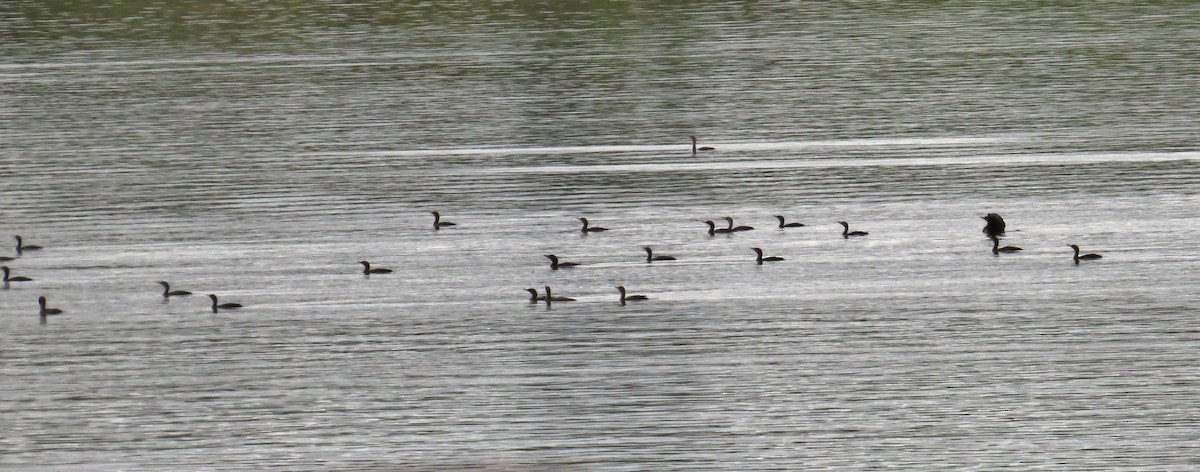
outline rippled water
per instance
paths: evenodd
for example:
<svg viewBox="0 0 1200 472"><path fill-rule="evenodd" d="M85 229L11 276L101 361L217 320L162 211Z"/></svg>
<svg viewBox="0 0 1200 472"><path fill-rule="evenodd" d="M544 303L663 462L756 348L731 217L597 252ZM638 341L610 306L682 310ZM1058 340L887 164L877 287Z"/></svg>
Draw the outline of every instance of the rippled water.
<svg viewBox="0 0 1200 472"><path fill-rule="evenodd" d="M145 10L16 2L1 8L0 198L3 234L47 247L3 263L32 280L0 290L0 468L19 470L409 469L506 470L1104 469L1179 470L1194 467L1200 394L1196 235L1200 196L1195 5L908 4L901 6L694 4L685 2L482 5L462 2L192 6L167 2ZM993 257L979 215L1001 212L1010 224L1003 241L1026 250ZM523 288L547 286L578 301L531 305ZM709 236L704 222L725 216L756 230ZM37 296L67 312L38 324ZM246 307L212 314L207 292ZM198 295L162 300L158 279ZM1105 258L1073 265L1070 242ZM619 306L616 284L651 300ZM756 266L751 246L787 260ZM583 265L552 272L544 253ZM643 245L679 260L645 263ZM838 219L871 235L844 240ZM357 260L396 271L364 277ZM581 235L578 216L611 231ZM433 231L431 209L458 226ZM689 134L717 150L690 154ZM773 214L808 225L778 230Z"/></svg>

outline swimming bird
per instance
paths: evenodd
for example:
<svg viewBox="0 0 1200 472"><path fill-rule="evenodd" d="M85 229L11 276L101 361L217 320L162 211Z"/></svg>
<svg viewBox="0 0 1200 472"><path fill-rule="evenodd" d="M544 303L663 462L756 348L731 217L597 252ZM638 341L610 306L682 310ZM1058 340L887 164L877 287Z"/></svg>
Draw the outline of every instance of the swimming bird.
<svg viewBox="0 0 1200 472"><path fill-rule="evenodd" d="M40 246L34 245L23 245L23 240L21 236L18 235L14 237L17 242L16 249L17 254L21 255L23 251L28 251L39 250L44 249Z"/></svg>
<svg viewBox="0 0 1200 472"><path fill-rule="evenodd" d="M384 268L372 268L369 262L364 260L365 261L357 261L364 267L362 272L364 275L390 273L394 272L390 269Z"/></svg>
<svg viewBox="0 0 1200 472"><path fill-rule="evenodd" d="M657 256L653 254L653 250L650 246L646 246L643 248L647 254L646 258L646 262L649 263L653 261L676 260L676 258L672 256L666 255L659 255Z"/></svg>
<svg viewBox="0 0 1200 472"><path fill-rule="evenodd" d="M728 224L726 230L730 232L737 232L753 230L754 228L750 226L740 225L735 227L734 225L733 218L728 216L721 217L726 220Z"/></svg>
<svg viewBox="0 0 1200 472"><path fill-rule="evenodd" d="M218 309L234 309L243 307L243 305L236 303L224 303L218 304L218 297L214 294L209 294L208 296L212 302L211 308L213 313L218 313Z"/></svg>
<svg viewBox="0 0 1200 472"><path fill-rule="evenodd" d="M47 307L47 302L45 296L39 296L38 300L39 306L39 313L42 318L48 315L55 315L62 314L64 311L60 309Z"/></svg>
<svg viewBox="0 0 1200 472"><path fill-rule="evenodd" d="M715 227L715 223L711 220L706 220L703 222L709 226L708 233L711 236L719 233L722 234L726 234L731 233L731 230L722 228L719 229Z"/></svg>
<svg viewBox="0 0 1200 472"><path fill-rule="evenodd" d="M789 223L785 223L785 218L781 215L773 215L779 222L779 228L796 227L801 227L806 226L802 223L796 222Z"/></svg>
<svg viewBox="0 0 1200 472"><path fill-rule="evenodd" d="M433 227L435 230L439 229L443 227L454 226L457 224L452 222L446 221L441 221L440 213L437 211L431 211L431 213L434 217Z"/></svg>
<svg viewBox="0 0 1200 472"><path fill-rule="evenodd" d="M535 303L546 299L546 297L538 294L535 288L531 288L524 289L530 293L530 303ZM574 298L558 296L553 296L551 301L576 301Z"/></svg>
<svg viewBox="0 0 1200 472"><path fill-rule="evenodd" d="M761 248L753 247L755 248L750 248L757 254L756 260L757 264L761 265L765 262L781 261L786 260L782 257L776 256L763 257L763 252Z"/></svg>
<svg viewBox="0 0 1200 472"><path fill-rule="evenodd" d="M608 231L608 229L603 227L589 227L589 223L587 218L581 217L577 219L582 222L582 226L581 231L583 233Z"/></svg>
<svg viewBox="0 0 1200 472"><path fill-rule="evenodd" d="M842 234L844 238L854 237L861 236L865 236L869 234L869 233L862 231L850 231L848 223L844 221L839 221L837 222L845 228Z"/></svg>
<svg viewBox="0 0 1200 472"><path fill-rule="evenodd" d="M545 297L539 295L535 288L528 288L524 289L530 293L530 303L536 303L541 300L545 300Z"/></svg>
<svg viewBox="0 0 1200 472"><path fill-rule="evenodd" d="M990 239L992 240L993 244L992 250L993 254L998 255L1003 252L1004 253L1010 253L1024 250L1022 248L1014 246L1009 246L999 247L999 238L996 236L991 236Z"/></svg>
<svg viewBox="0 0 1200 472"><path fill-rule="evenodd" d="M188 291L184 291L180 290L172 291L170 289L169 283L165 281L160 281L156 282L164 288L162 296L165 298L168 298L172 296L182 296L191 295L192 293Z"/></svg>
<svg viewBox="0 0 1200 472"><path fill-rule="evenodd" d="M27 277L19 276L14 277L10 277L10 268L6 266L0 266L0 269L3 273L3 283L14 282L21 282L32 281L33 279Z"/></svg>
<svg viewBox="0 0 1200 472"><path fill-rule="evenodd" d="M985 227L981 230L989 236L997 236L1004 233L1006 228L1006 224L1003 218L999 214L993 213L988 213L987 215L980 217L986 221Z"/></svg>
<svg viewBox="0 0 1200 472"><path fill-rule="evenodd" d="M692 135L691 134L690 138L692 142L692 154L697 154L697 151L708 151L715 150L715 148L707 146L697 147L697 140L696 136Z"/></svg>
<svg viewBox="0 0 1200 472"><path fill-rule="evenodd" d="M1075 264L1078 264L1080 260L1093 260L1100 259L1103 257L1099 254L1092 253L1080 255L1080 248L1074 244L1069 245L1074 251L1073 259Z"/></svg>
<svg viewBox="0 0 1200 472"><path fill-rule="evenodd" d="M548 307L551 305L551 302L558 301L576 301L574 298L557 296L553 296L551 289L548 285L544 286L545 294L544 298Z"/></svg>
<svg viewBox="0 0 1200 472"><path fill-rule="evenodd" d="M551 260L551 266L550 266L552 270L557 270L560 268L568 268L575 267L580 265L579 263L571 262L560 262L558 257L552 254L548 254L543 256Z"/></svg>
<svg viewBox="0 0 1200 472"><path fill-rule="evenodd" d="M8 256L0 256L0 262L4 262L11 261L15 260L16 258Z"/></svg>
<svg viewBox="0 0 1200 472"><path fill-rule="evenodd" d="M631 295L627 295L626 288L623 286L617 286L616 288L620 294L620 305L625 306L627 301L641 301L648 300L648 296L637 294Z"/></svg>

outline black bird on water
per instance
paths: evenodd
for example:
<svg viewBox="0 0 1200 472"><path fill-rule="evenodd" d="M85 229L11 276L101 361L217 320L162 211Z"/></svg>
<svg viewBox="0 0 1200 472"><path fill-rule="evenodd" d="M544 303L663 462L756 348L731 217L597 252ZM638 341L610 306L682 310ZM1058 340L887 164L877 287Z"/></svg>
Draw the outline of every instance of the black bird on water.
<svg viewBox="0 0 1200 472"><path fill-rule="evenodd" d="M1103 257L1099 254L1092 253L1080 255L1080 250L1079 246L1074 244L1067 245L1073 249L1074 253L1073 259L1075 264L1079 264L1080 260L1095 260L1100 259Z"/></svg>
<svg viewBox="0 0 1200 472"><path fill-rule="evenodd" d="M549 306L550 308L551 302L558 301L575 301L575 298L556 296L552 295L551 287L547 285L548 286L544 286L545 294L544 299L548 308Z"/></svg>
<svg viewBox="0 0 1200 472"><path fill-rule="evenodd" d="M577 219L582 222L581 233L598 232L608 231L608 229L603 227L589 227L589 222L587 218L581 217Z"/></svg>
<svg viewBox="0 0 1200 472"><path fill-rule="evenodd" d="M439 211L431 211L431 213L434 217L433 228L436 230L440 229L443 227L455 226L457 224L452 222L446 221L441 221L441 217Z"/></svg>
<svg viewBox="0 0 1200 472"><path fill-rule="evenodd" d="M756 260L757 264L761 265L765 262L770 262L781 261L786 260L782 257L777 256L773 256L763 257L763 249L755 247L751 249L757 254Z"/></svg>
<svg viewBox="0 0 1200 472"><path fill-rule="evenodd" d="M779 222L779 228L800 227L806 226L802 223L797 222L785 223L785 216L780 215L773 215Z"/></svg>
<svg viewBox="0 0 1200 472"><path fill-rule="evenodd" d="M0 266L0 270L3 274L3 282L6 284L10 282L21 282L32 281L33 279L26 277L20 276L10 277L10 268L6 266Z"/></svg>
<svg viewBox="0 0 1200 472"><path fill-rule="evenodd" d="M18 235L14 237L17 243L16 246L16 251L19 256L25 251L31 251L44 249L40 246L34 245L24 245L23 240L21 236Z"/></svg>
<svg viewBox="0 0 1200 472"><path fill-rule="evenodd" d="M543 256L547 258L552 262L550 268L553 270L557 270L560 268L570 268L575 267L580 265L579 263L563 261L561 263L557 256L553 254L548 254Z"/></svg>
<svg viewBox="0 0 1200 472"><path fill-rule="evenodd" d="M365 261L359 261L357 262L363 266L362 274L366 275L373 274L381 274L390 273L394 272L390 269L384 268L372 268L369 262L364 260Z"/></svg>
<svg viewBox="0 0 1200 472"><path fill-rule="evenodd" d="M38 300L39 306L39 313L42 318L48 315L55 315L64 313L64 311L60 309L47 307L47 301L45 296L39 296Z"/></svg>
<svg viewBox="0 0 1200 472"><path fill-rule="evenodd" d="M720 228L716 228L715 223L711 220L705 220L704 223L709 227L708 231L708 235L712 236L716 234L728 234L733 231L729 229Z"/></svg>
<svg viewBox="0 0 1200 472"><path fill-rule="evenodd" d="M726 229L729 232L739 232L752 230L755 229L751 226L741 225L735 227L734 224L733 218L729 216L721 217L726 220L728 225Z"/></svg>
<svg viewBox="0 0 1200 472"><path fill-rule="evenodd" d="M1014 246L1008 246L1000 247L999 237L994 235L989 237L993 241L992 254L998 255L1001 253L1011 253L1021 251L1024 249Z"/></svg>
<svg viewBox="0 0 1200 472"><path fill-rule="evenodd" d="M850 231L848 223L844 221L838 221L839 224L843 226L844 229L842 234L844 238L856 237L865 236L869 234L868 232L860 231Z"/></svg>
<svg viewBox="0 0 1200 472"><path fill-rule="evenodd" d="M1006 228L1006 224L1003 218L998 213L988 213L987 215L980 217L985 220L985 227L981 230L990 237L1000 235L1004 233Z"/></svg>
<svg viewBox="0 0 1200 472"><path fill-rule="evenodd" d="M164 290L162 294L163 298L168 298L172 296L182 296L191 295L192 293L188 291L184 291L180 290L171 291L169 283L165 281L159 281L158 284L162 286Z"/></svg>
<svg viewBox="0 0 1200 472"><path fill-rule="evenodd" d="M533 288L524 289L530 293L530 303L535 303L539 301L543 301L547 298L543 295L538 295L538 292ZM551 301L576 301L574 298L558 296L553 296Z"/></svg>
<svg viewBox="0 0 1200 472"><path fill-rule="evenodd" d="M208 296L212 301L211 308L213 313L218 313L218 309L231 309L242 308L243 305L236 303L218 303L218 297L214 294L209 294Z"/></svg>
<svg viewBox="0 0 1200 472"><path fill-rule="evenodd" d="M650 246L646 246L643 248L647 254L646 258L646 262L649 263L656 261L676 260L676 258L672 256L668 255L654 255L652 248Z"/></svg>
<svg viewBox="0 0 1200 472"><path fill-rule="evenodd" d="M638 294L628 295L624 286L617 286L616 288L620 294L620 305L625 306L627 301L643 301L648 300L647 296Z"/></svg>

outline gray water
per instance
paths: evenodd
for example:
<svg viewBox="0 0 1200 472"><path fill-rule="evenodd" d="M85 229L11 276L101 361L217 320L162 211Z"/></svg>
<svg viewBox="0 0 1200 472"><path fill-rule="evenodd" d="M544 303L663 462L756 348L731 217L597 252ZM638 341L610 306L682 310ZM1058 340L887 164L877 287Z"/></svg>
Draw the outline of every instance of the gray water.
<svg viewBox="0 0 1200 472"><path fill-rule="evenodd" d="M20 0L0 6L0 232L46 247L4 263L32 282L13 282L0 293L0 468L13 470L438 469L456 470L1187 469L1198 465L1200 387L1196 236L1200 199L1198 6L1184 2L1089 5L921 2L891 5L660 2L481 5L474 2L326 4L313 3L81 7ZM980 229L986 212L1003 214L1010 226L1002 241L1025 251L994 256ZM578 301L530 305L524 288L547 286ZM756 230L710 236L703 221L725 216ZM38 324L37 296L66 312ZM246 307L211 314L206 293ZM544 254L556 254L582 266L552 272ZM651 299L619 306L616 284ZM1071 242L1104 259L1073 264ZM196 295L162 299L159 279ZM787 259L756 266L751 246ZM679 260L645 263L643 245ZM359 259L396 272L363 276ZM576 217L611 230L583 236ZM844 240L839 219L870 235ZM432 209L458 226L434 231ZM775 213L808 226L775 229ZM716 150L691 154L689 134Z"/></svg>

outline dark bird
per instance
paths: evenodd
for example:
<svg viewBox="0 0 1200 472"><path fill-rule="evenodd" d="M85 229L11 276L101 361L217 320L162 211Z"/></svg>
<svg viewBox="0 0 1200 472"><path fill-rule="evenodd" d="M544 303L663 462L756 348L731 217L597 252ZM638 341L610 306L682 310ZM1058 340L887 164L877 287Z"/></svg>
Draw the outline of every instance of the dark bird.
<svg viewBox="0 0 1200 472"><path fill-rule="evenodd" d="M27 277L19 276L14 277L10 277L10 268L6 266L0 266L0 269L3 273L3 283L14 282L21 282L32 281L33 279Z"/></svg>
<svg viewBox="0 0 1200 472"><path fill-rule="evenodd" d="M581 231L583 233L608 231L608 229L603 227L589 227L589 223L587 218L581 217L577 219L582 222L582 226Z"/></svg>
<svg viewBox="0 0 1200 472"><path fill-rule="evenodd" d="M169 283L165 281L159 281L158 284L164 288L162 296L165 298L168 298L172 296L182 296L191 295L192 293L188 291L184 291L180 290L172 291L170 289Z"/></svg>
<svg viewBox="0 0 1200 472"><path fill-rule="evenodd" d="M844 221L839 221L838 223L843 226L844 229L842 234L844 238L863 236L870 234L863 231L850 231L848 223Z"/></svg>
<svg viewBox="0 0 1200 472"><path fill-rule="evenodd" d="M763 257L763 252L761 248L753 247L755 248L750 248L757 254L756 260L757 264L761 265L765 262L781 261L786 260L782 257L776 256Z"/></svg>
<svg viewBox="0 0 1200 472"><path fill-rule="evenodd" d="M697 154L697 151L708 151L715 150L715 148L707 146L697 147L697 140L696 136L692 135L691 134L690 138L692 142L692 152L694 155Z"/></svg>
<svg viewBox="0 0 1200 472"><path fill-rule="evenodd" d="M734 224L733 218L728 216L721 217L726 220L728 224L726 230L730 232L737 232L753 230L754 228L750 226L740 225L735 227Z"/></svg>
<svg viewBox="0 0 1200 472"><path fill-rule="evenodd" d="M236 303L224 303L218 304L218 297L214 294L209 294L208 296L212 302L211 308L213 313L218 313L218 309L234 309L243 307L243 305Z"/></svg>
<svg viewBox="0 0 1200 472"><path fill-rule="evenodd" d="M993 235L994 236L989 236L993 243L992 250L993 254L998 255L1001 253L1010 253L1024 250L1022 248L1014 246L1008 246L1000 247L999 237Z"/></svg>
<svg viewBox="0 0 1200 472"><path fill-rule="evenodd" d="M647 255L646 258L646 262L649 263L653 261L676 260L676 258L672 256L666 255L654 255L651 247L645 245L644 249Z"/></svg>
<svg viewBox="0 0 1200 472"><path fill-rule="evenodd" d="M539 302L537 301L545 300L545 297L539 295L535 288L527 288L526 291L530 293L530 304Z"/></svg>
<svg viewBox="0 0 1200 472"><path fill-rule="evenodd" d="M773 216L779 221L779 228L797 227L801 227L806 226L802 223L795 222L789 223L785 223L785 218L781 215L777 215Z"/></svg>
<svg viewBox="0 0 1200 472"><path fill-rule="evenodd" d="M534 303L545 300L547 297L538 294L535 288L531 288L524 289L530 293L530 303ZM575 298L556 296L550 301L575 301Z"/></svg>
<svg viewBox="0 0 1200 472"><path fill-rule="evenodd" d="M641 301L648 300L648 296L637 294L631 295L627 295L625 287L621 286L616 287L620 294L620 305L625 306L627 301Z"/></svg>
<svg viewBox="0 0 1200 472"><path fill-rule="evenodd" d="M557 270L560 268L568 268L575 267L580 265L579 263L571 262L560 262L558 257L552 254L548 254L543 256L551 260L551 264L550 268L553 270Z"/></svg>
<svg viewBox="0 0 1200 472"><path fill-rule="evenodd" d="M456 224L452 222L445 221L441 221L440 213L437 211L430 211L434 218L433 227L436 230L442 228L442 227L455 226Z"/></svg>
<svg viewBox="0 0 1200 472"><path fill-rule="evenodd" d="M47 307L47 302L45 296L39 296L38 300L39 306L39 313L42 318L48 315L55 315L62 314L63 310L57 308L53 308Z"/></svg>
<svg viewBox="0 0 1200 472"><path fill-rule="evenodd" d="M731 230L722 228L719 229L715 227L715 223L711 220L706 220L703 222L709 226L708 233L711 236L719 233L722 234L727 234L732 232Z"/></svg>
<svg viewBox="0 0 1200 472"><path fill-rule="evenodd" d="M22 237L18 235L14 237L17 243L16 248L17 255L21 255L24 251L28 251L39 250L44 249L40 246L34 245L24 245Z"/></svg>
<svg viewBox="0 0 1200 472"><path fill-rule="evenodd" d="M997 236L1003 234L1006 228L1006 224L1003 218L999 214L993 213L989 213L985 216L980 217L985 220L985 227L981 230L989 236Z"/></svg>
<svg viewBox="0 0 1200 472"><path fill-rule="evenodd" d="M558 301L575 301L575 298L557 296L553 296L550 286L544 286L545 294L544 298L548 307L551 305L551 302Z"/></svg>
<svg viewBox="0 0 1200 472"><path fill-rule="evenodd" d="M362 273L366 275L373 274L379 274L390 273L394 272L390 269L384 268L372 268L368 261L357 261L364 267Z"/></svg>
<svg viewBox="0 0 1200 472"><path fill-rule="evenodd" d="M1100 259L1103 257L1099 254L1092 253L1080 255L1080 248L1074 244L1069 245L1074 251L1073 259L1075 264L1077 264L1082 260L1093 260Z"/></svg>
<svg viewBox="0 0 1200 472"><path fill-rule="evenodd" d="M16 259L14 257L6 256L0 256L0 262L3 262L12 261Z"/></svg>

